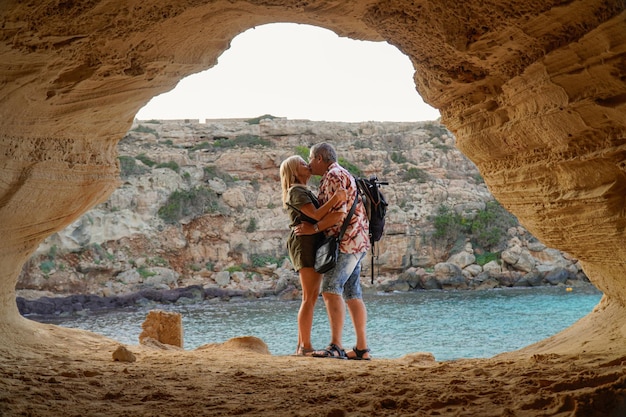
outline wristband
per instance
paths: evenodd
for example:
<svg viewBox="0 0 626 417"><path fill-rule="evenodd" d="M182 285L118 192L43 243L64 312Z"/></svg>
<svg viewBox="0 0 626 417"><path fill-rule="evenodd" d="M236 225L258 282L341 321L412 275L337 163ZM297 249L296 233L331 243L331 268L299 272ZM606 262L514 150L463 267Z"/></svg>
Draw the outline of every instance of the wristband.
<svg viewBox="0 0 626 417"><path fill-rule="evenodd" d="M313 226L314 231L317 233L319 233L319 231L320 231L317 223L316 222Z"/></svg>

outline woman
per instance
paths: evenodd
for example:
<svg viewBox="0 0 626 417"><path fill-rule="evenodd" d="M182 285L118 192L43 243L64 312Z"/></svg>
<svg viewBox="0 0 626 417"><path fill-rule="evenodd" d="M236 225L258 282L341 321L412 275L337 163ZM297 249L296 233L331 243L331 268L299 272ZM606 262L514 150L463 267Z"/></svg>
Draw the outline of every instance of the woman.
<svg viewBox="0 0 626 417"><path fill-rule="evenodd" d="M323 218L325 223L333 224L342 213L334 213L330 210L336 205L341 205L346 199L346 190L338 190L328 202L320 207L316 197L306 185L311 175L310 166L299 156L291 156L282 162L280 166L280 173L283 205L288 211L291 220L290 225L290 232L287 242L287 247L292 264L299 274L302 290L302 300L298 315L298 343L295 355L310 356L314 350L311 340L311 333L314 309L319 293L322 275L315 271L314 266L317 243L323 238L322 232L311 235L296 236L293 228L302 222L307 221L317 226Z"/></svg>

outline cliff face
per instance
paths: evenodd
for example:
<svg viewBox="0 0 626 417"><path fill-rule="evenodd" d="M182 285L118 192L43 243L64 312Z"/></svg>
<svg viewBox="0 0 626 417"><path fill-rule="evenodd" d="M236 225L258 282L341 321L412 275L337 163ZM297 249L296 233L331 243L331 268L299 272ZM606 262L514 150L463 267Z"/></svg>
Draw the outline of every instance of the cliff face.
<svg viewBox="0 0 626 417"><path fill-rule="evenodd" d="M389 204L385 237L377 244L375 261L376 289L446 288L552 284L546 274L561 271L562 283L581 274L577 261L539 243L521 228L510 213L488 211L493 199L474 165L456 149L454 136L438 122L410 123L338 123L280 119L271 116L258 120L218 120L202 123L192 120L137 121L119 145L122 183L110 197L67 227L46 239L27 263L17 284L18 295L38 295L31 290L48 291L58 294L89 293L106 296L150 288L165 289L193 285L255 291L284 290L281 280L300 285L288 260L285 243L288 232L288 218L282 207L278 172L280 163L290 155L302 154L306 160L309 146L320 141L334 143L343 164L361 176L375 175L390 184L382 187ZM470 230L484 225L476 223L481 215L487 219L483 229L472 234ZM363 276L370 276L370 259L365 259ZM448 266L449 272L442 275L447 260L459 268ZM487 256L499 259L487 265ZM310 185L315 189L319 178ZM484 261L476 263L482 254Z"/></svg>
<svg viewBox="0 0 626 417"><path fill-rule="evenodd" d="M623 328L626 317L626 215L624 208L626 189L626 7L623 0L561 2L521 0L499 5L476 0L461 2L439 1L367 0L351 2L309 1L200 1L166 2L162 0L67 2L46 0L37 2L8 1L3 3L0 49L0 115L0 330L5 346L30 347L53 341L54 331L20 318L15 301L15 286L23 265L44 239L72 223L94 205L104 202L118 186L117 142L126 134L137 111L156 94L170 90L182 77L213 66L235 35L258 24L284 21L318 25L355 39L388 41L409 56L415 68L415 86L426 101L441 111L443 124L455 134L458 148L475 163L493 195L545 244L567 252L580 259L588 277L606 295L597 310L564 333L528 351L624 352L626 341Z"/></svg>

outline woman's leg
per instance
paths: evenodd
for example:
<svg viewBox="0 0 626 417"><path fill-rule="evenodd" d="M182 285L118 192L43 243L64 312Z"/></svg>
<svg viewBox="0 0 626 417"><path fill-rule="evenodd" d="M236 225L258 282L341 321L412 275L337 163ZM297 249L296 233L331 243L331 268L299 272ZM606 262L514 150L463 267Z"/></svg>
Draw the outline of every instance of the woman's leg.
<svg viewBox="0 0 626 417"><path fill-rule="evenodd" d="M298 315L298 332L299 346L302 346L305 350L309 350L313 349L311 339L311 334L313 319L315 305L318 297L322 278L322 274L317 273L313 267L301 268L299 272L302 289L302 300Z"/></svg>

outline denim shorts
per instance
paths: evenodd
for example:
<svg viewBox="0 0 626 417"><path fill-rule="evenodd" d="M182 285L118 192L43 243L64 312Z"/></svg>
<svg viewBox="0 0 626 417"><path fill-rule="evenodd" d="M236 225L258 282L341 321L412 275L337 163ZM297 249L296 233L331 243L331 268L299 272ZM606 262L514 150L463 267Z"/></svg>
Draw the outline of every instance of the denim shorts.
<svg viewBox="0 0 626 417"><path fill-rule="evenodd" d="M362 291L360 282L361 262L366 253L348 254L339 251L336 267L324 274L322 286L322 292L342 295L345 300L362 299Z"/></svg>

